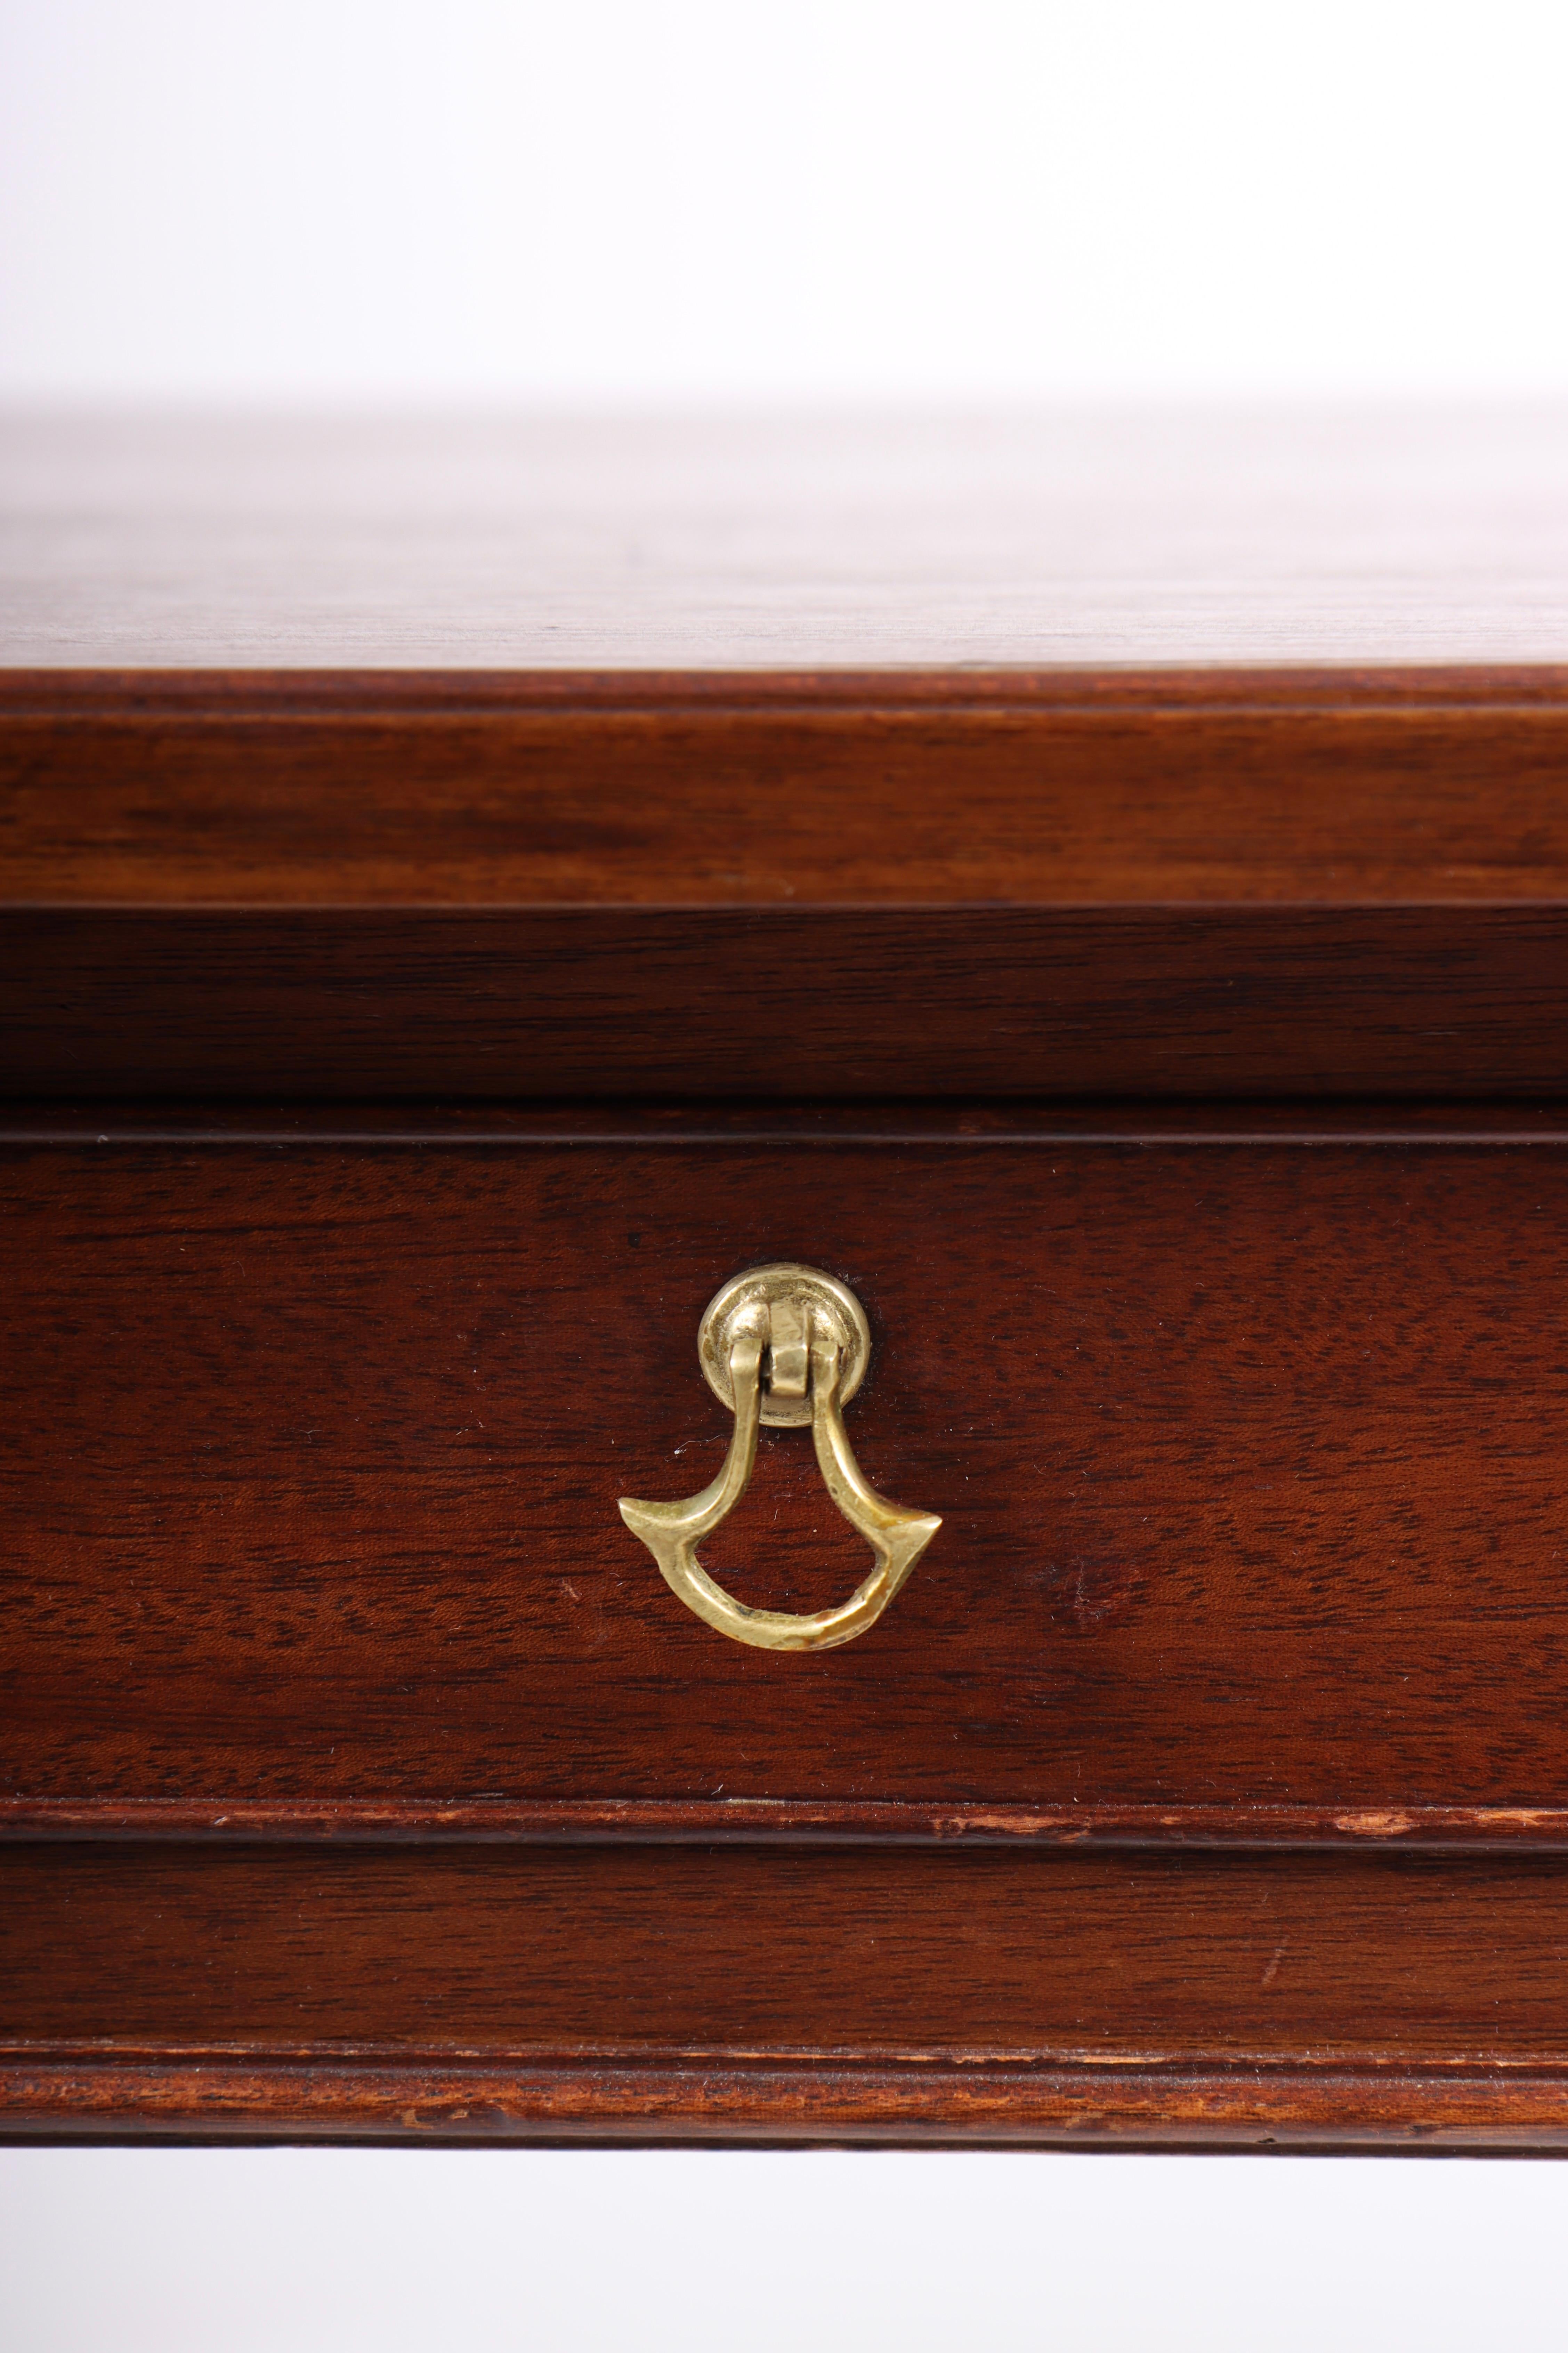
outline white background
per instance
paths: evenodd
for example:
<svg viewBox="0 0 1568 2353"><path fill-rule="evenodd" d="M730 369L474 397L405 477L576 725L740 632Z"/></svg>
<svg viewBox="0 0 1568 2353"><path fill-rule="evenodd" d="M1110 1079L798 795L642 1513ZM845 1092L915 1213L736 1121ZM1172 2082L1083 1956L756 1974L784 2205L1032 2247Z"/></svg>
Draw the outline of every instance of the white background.
<svg viewBox="0 0 1568 2353"><path fill-rule="evenodd" d="M1462 399L1567 392L1568 10L1496 0L1488 5L1038 0L7 0L0 24L0 398L18 404L660 408L1271 397ZM401 2353L403 2348L826 2348L1158 2349L1560 2348L1568 2338L1568 2173L1546 2165L1026 2157L51 2151L0 2153L0 2336L9 2353Z"/></svg>
<svg viewBox="0 0 1568 2353"><path fill-rule="evenodd" d="M1561 2353L1568 2334L1564 2263L1568 2171L1548 2163L964 2154L232 2151L0 2153L0 2298L6 2353Z"/></svg>
<svg viewBox="0 0 1568 2353"><path fill-rule="evenodd" d="M0 75L0 394L37 396L573 402L989 399L1100 394L1535 391L1568 385L1568 304L1563 297L1568 9L1525 0L5 0Z"/></svg>

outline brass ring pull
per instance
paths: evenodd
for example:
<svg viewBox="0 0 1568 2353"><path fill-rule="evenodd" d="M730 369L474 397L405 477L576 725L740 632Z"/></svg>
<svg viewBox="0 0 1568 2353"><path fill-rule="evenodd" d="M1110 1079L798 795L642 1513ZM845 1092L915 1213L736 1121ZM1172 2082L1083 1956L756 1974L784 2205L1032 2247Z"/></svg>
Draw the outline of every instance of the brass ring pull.
<svg viewBox="0 0 1568 2353"><path fill-rule="evenodd" d="M869 1330L860 1303L843 1284L812 1268L782 1263L752 1270L728 1282L709 1305L700 1329L699 1354L710 1386L735 1414L735 1425L725 1463L714 1482L689 1500L666 1503L620 1499L621 1517L651 1552L670 1588L697 1616L723 1634L753 1647L790 1651L826 1650L851 1641L872 1626L901 1588L942 1522L938 1516L903 1509L879 1494L861 1474L848 1442L841 1410L863 1376L869 1352ZM818 1465L834 1505L871 1546L877 1564L847 1600L836 1609L807 1614L753 1609L739 1602L701 1568L695 1547L720 1525L745 1492L753 1468L760 1424L801 1425L810 1421Z"/></svg>

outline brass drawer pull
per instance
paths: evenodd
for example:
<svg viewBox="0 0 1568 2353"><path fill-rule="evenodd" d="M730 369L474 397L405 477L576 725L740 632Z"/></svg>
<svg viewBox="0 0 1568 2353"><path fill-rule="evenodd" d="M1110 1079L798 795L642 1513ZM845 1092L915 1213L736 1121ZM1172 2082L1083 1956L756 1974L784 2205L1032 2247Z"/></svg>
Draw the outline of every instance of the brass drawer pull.
<svg viewBox="0 0 1568 2353"><path fill-rule="evenodd" d="M699 1494L679 1502L619 1501L623 1520L650 1550L671 1589L705 1622L738 1641L769 1650L819 1651L848 1642L872 1626L902 1586L941 1524L939 1516L904 1509L879 1496L860 1473L848 1442L841 1411L864 1375L871 1344L865 1313L852 1293L830 1276L803 1265L778 1264L752 1269L726 1283L708 1306L700 1326L699 1355L709 1383L736 1418L727 1458L719 1476ZM821 1473L834 1504L871 1546L877 1565L847 1601L836 1609L807 1614L753 1609L737 1601L700 1566L695 1547L717 1528L742 1498L752 1475L760 1424L811 1427Z"/></svg>

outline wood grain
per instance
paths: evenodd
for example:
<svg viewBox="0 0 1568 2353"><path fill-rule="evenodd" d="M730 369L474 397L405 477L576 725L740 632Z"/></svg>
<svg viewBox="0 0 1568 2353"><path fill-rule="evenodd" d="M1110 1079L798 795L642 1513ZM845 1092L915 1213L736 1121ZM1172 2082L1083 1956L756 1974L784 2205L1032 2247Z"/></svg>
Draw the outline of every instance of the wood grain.
<svg viewBox="0 0 1568 2353"><path fill-rule="evenodd" d="M1561 1535L1568 1450L1558 1298L1568 1229L1568 439L1548 414L458 427L24 419L0 428L0 1198L7 1294L0 1393L0 2133L52 2137L912 2140L1148 2147L1568 2148L1568 1605ZM619 1493L688 1493L711 1474L729 1429L695 1366L696 1318L721 1279L770 1255L825 1263L867 1300L877 1353L851 1430L871 1476L945 1524L899 1603L863 1641L814 1659L743 1651L684 1614L615 1514ZM711 1564L750 1600L816 1608L863 1571L798 1440L777 1436Z"/></svg>
<svg viewBox="0 0 1568 2353"><path fill-rule="evenodd" d="M715 905L1524 904L1568 898L1568 670L1529 671L947 674L665 677L0 674L0 898L174 905Z"/></svg>
<svg viewBox="0 0 1568 2353"><path fill-rule="evenodd" d="M518 1100L616 1095L668 1100L1115 1095L1568 1095L1568 909L1195 910L663 910L165 912L14 909L0 934L0 1086L16 1097L100 1098Z"/></svg>
<svg viewBox="0 0 1568 2353"><path fill-rule="evenodd" d="M20 1095L510 1099L595 1094L868 1100L892 1095L1537 1093L1566 1090L1563 886L1568 882L1568 690L1560 672L1298 675L482 678L14 676L0 691L0 889L12 898L0 944L0 1089Z"/></svg>
<svg viewBox="0 0 1568 2353"><path fill-rule="evenodd" d="M6 1794L19 1799L226 1802L385 1803L762 1799L1056 1811L1237 1808L1236 1837L1260 1805L1398 1821L1405 1808L1541 1810L1543 1837L1563 1800L1568 1643L1560 1526L1568 1455L1556 1299L1568 1215L1563 1145L1432 1143L1404 1145L1123 1143L574 1145L16 1145L4 1158L8 1306L4 1633ZM864 1296L878 1340L871 1378L852 1409L854 1444L878 1484L945 1518L929 1558L875 1633L824 1657L781 1659L723 1641L679 1608L615 1513L618 1494L689 1493L713 1473L730 1427L695 1362L701 1305L737 1267L776 1255L826 1264ZM862 1551L828 1506L803 1441L766 1437L753 1495L708 1552L717 1571L763 1606L822 1607L859 1578Z"/></svg>
<svg viewBox="0 0 1568 2353"><path fill-rule="evenodd" d="M674 2136L1305 2143L1319 2139L1546 2147L1568 2137L1568 2067L1559 1953L1568 1924L1568 1877L1559 1865L1518 1860L1436 1866L1414 1860L663 1851L622 1848L395 1853L13 1850L0 1865L0 2124L6 2129L401 2131L417 2137Z"/></svg>
<svg viewBox="0 0 1568 2353"><path fill-rule="evenodd" d="M69 2042L89 2014L104 2052L341 2049L370 2055L548 2052L616 2059L769 2051L867 2060L951 2056L1140 2059L1434 2063L1457 2051L1544 2067L1568 2067L1568 2021L1558 1957L1568 1928L1568 1872L1537 1858L1434 1864L1414 1858L1151 1856L616 1848L390 1852L10 1849L5 1855L0 2019L7 2045Z"/></svg>

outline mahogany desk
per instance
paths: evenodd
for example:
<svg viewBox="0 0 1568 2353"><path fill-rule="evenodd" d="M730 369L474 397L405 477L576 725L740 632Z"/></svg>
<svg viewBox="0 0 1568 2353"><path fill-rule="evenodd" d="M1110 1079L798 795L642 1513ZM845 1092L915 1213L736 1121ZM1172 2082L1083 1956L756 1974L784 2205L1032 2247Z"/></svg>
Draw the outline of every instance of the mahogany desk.
<svg viewBox="0 0 1568 2353"><path fill-rule="evenodd" d="M4 1311L0 1599L0 2098L11 2135L835 2140L1552 2149L1568 2129L1568 424L1524 415L616 427L13 424L4 435ZM823 1269L868 1319L790 1275L697 1351L709 1298L763 1261ZM786 1413L721 1525L656 1512L746 1466L748 1414ZM893 1513L832 1472L840 1438Z"/></svg>

